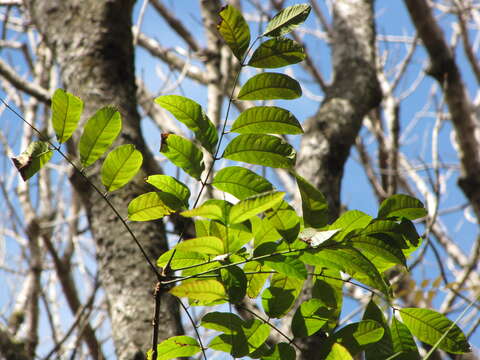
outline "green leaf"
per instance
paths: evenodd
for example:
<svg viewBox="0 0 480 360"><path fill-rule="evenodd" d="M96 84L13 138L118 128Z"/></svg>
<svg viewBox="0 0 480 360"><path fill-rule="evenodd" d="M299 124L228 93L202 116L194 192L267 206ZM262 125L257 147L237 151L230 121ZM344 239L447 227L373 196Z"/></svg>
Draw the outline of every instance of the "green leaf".
<svg viewBox="0 0 480 360"><path fill-rule="evenodd" d="M185 297L192 301L192 305L207 306L215 304L223 303L227 301L227 294L225 293L225 289L221 282L211 279L206 280L193 280L185 281L179 285L176 286L169 291L172 294L178 297Z"/></svg>
<svg viewBox="0 0 480 360"><path fill-rule="evenodd" d="M393 315L392 322L390 328L390 332L392 337L393 345L393 352L396 353L402 353L394 358L396 360L419 360L420 357L416 343L407 327L399 320Z"/></svg>
<svg viewBox="0 0 480 360"><path fill-rule="evenodd" d="M231 132L234 132L244 134L302 134L303 130L299 122L291 112L283 108L272 106L256 106L248 109L242 112L232 125Z"/></svg>
<svg viewBox="0 0 480 360"><path fill-rule="evenodd" d="M375 343L366 346L365 353L367 359L372 360L384 360L388 358L394 354L392 338L389 327L386 321L382 311L371 299L366 308L364 313L363 320L373 320L382 325L384 332L383 337Z"/></svg>
<svg viewBox="0 0 480 360"><path fill-rule="evenodd" d="M317 332L330 320L332 311L327 309L322 301L318 299L313 298L302 303L293 316L291 325L292 331L295 337L305 337L313 335Z"/></svg>
<svg viewBox="0 0 480 360"><path fill-rule="evenodd" d="M414 220L426 216L427 212L422 203L422 202L415 198L411 197L407 195L400 194L396 194L386 199L381 203L377 217L385 219L393 217L402 217L406 218L410 220Z"/></svg>
<svg viewBox="0 0 480 360"><path fill-rule="evenodd" d="M224 200L211 199L206 201L200 206L196 208L182 212L180 215L184 217L194 217L198 216L214 220L218 220L223 223L227 223L230 211L231 211L232 205L228 202Z"/></svg>
<svg viewBox="0 0 480 360"><path fill-rule="evenodd" d="M240 201L231 208L230 215L230 223L233 224L240 223L254 216L271 208L277 204L281 201L285 195L285 192L280 192L270 191L262 194L255 195Z"/></svg>
<svg viewBox="0 0 480 360"><path fill-rule="evenodd" d="M256 261L252 261L245 264L244 269L245 274L246 272L247 282L247 295L252 299L256 298L259 294L265 283L270 274L261 272L269 269L268 267Z"/></svg>
<svg viewBox="0 0 480 360"><path fill-rule="evenodd" d="M343 300L343 282L339 270L325 269L326 268L315 271L322 274L314 276L314 282L312 290L312 297L321 300L331 311L331 315L328 324L330 330L336 329L342 308Z"/></svg>
<svg viewBox="0 0 480 360"><path fill-rule="evenodd" d="M252 353L262 346L270 334L270 328L267 324L263 323L257 319L251 319L244 323L238 332L232 335L230 334L222 334L213 339L208 346L213 349L223 351L229 353L234 357L242 357Z"/></svg>
<svg viewBox="0 0 480 360"><path fill-rule="evenodd" d="M254 236L254 248L256 248L263 243L268 242L274 242L280 239L281 235L277 232L271 223L267 218L260 219L259 217L254 217L249 220L252 225L252 232Z"/></svg>
<svg viewBox="0 0 480 360"><path fill-rule="evenodd" d="M262 305L266 314L272 318L281 318L290 310L293 305L303 286L304 280L299 279L286 276L282 274L275 274L270 281L270 287L264 290L262 294Z"/></svg>
<svg viewBox="0 0 480 360"><path fill-rule="evenodd" d="M275 73L260 73L247 80L247 81L241 88L237 98L239 100L263 100L286 99L294 99L299 98L302 94L301 86L296 80L282 73Z"/></svg>
<svg viewBox="0 0 480 360"><path fill-rule="evenodd" d="M398 248L393 240L389 241L389 237L384 234L373 234L369 236L356 236L351 238L349 242L352 246L361 251L377 268L381 273L394 265L401 265L406 266L406 260L400 248Z"/></svg>
<svg viewBox="0 0 480 360"><path fill-rule="evenodd" d="M87 122L85 126L79 142L80 161L83 167L88 167L101 157L110 146L120 133L122 125L122 121L120 113L114 107L104 107L96 112Z"/></svg>
<svg viewBox="0 0 480 360"><path fill-rule="evenodd" d="M326 248L321 248L317 250L308 250L299 255L300 260L307 264L319 266L342 271L350 275L357 280L367 285L379 290L386 295L389 296L388 288L381 275L374 265L359 251L349 246L336 245Z"/></svg>
<svg viewBox="0 0 480 360"><path fill-rule="evenodd" d="M263 177L246 168L235 166L231 166L221 169L214 177L212 183L217 189L224 191L233 195L239 199L242 200L250 196L269 191L274 189L271 183Z"/></svg>
<svg viewBox="0 0 480 360"><path fill-rule="evenodd" d="M337 241L341 241L346 238L348 234L357 229L362 229L366 227L371 221L372 217L360 211L356 210L350 210L345 212L333 223L328 227L331 229L340 229L339 233L334 236Z"/></svg>
<svg viewBox="0 0 480 360"><path fill-rule="evenodd" d="M295 210L285 201L283 201L266 212L267 217L269 222L276 232L282 236L283 240L289 243L294 242L297 238L300 228L300 222L301 218L297 214ZM275 232L271 235L276 236Z"/></svg>
<svg viewBox="0 0 480 360"><path fill-rule="evenodd" d="M253 235L249 229L243 224L232 224L227 227L224 225L216 221L212 221L210 224L210 234L218 237L224 240L224 246L227 252L232 254L236 252L244 245L250 241L253 237Z"/></svg>
<svg viewBox="0 0 480 360"><path fill-rule="evenodd" d="M247 281L245 274L241 268L237 266L232 266L230 267L221 269L220 272L222 283L224 284L230 303L238 303L242 301L246 295Z"/></svg>
<svg viewBox="0 0 480 360"><path fill-rule="evenodd" d="M294 173L300 191L302 202L302 206L304 222L306 227L320 228L326 225L328 220L328 204L323 194L305 179L296 173Z"/></svg>
<svg viewBox="0 0 480 360"><path fill-rule="evenodd" d="M281 343L275 344L274 348L271 349L267 354L263 355L261 359L264 360L295 360L296 356L295 349L294 351L293 347L286 343Z"/></svg>
<svg viewBox="0 0 480 360"><path fill-rule="evenodd" d="M218 141L218 135L214 124L212 123L199 104L188 98L177 95L166 95L155 98L155 102L167 110L179 121L185 124L189 129L193 131L196 137L203 147L213 154L215 151L215 147Z"/></svg>
<svg viewBox="0 0 480 360"><path fill-rule="evenodd" d="M132 200L128 206L128 218L132 221L146 221L158 219L175 212L181 208L182 204L178 202L176 198L167 193L157 192L147 192L149 193L142 194Z"/></svg>
<svg viewBox="0 0 480 360"><path fill-rule="evenodd" d="M293 278L296 278L305 280L307 277L307 271L304 264L300 261L291 256L275 255L263 261L269 267L277 272Z"/></svg>
<svg viewBox="0 0 480 360"><path fill-rule="evenodd" d="M184 184L175 178L171 176L165 175L151 175L146 178L145 181L159 190L166 192L171 194L180 200L188 209L188 201L191 193L188 187Z"/></svg>
<svg viewBox="0 0 480 360"><path fill-rule="evenodd" d="M413 335L417 337L421 341L433 345L441 338L444 333L449 332L439 344L439 349L455 354L459 354L471 351L470 346L465 336L457 325L452 326L453 322L443 315L435 311L429 309L415 308L405 308L399 310L404 324L406 325Z"/></svg>
<svg viewBox="0 0 480 360"><path fill-rule="evenodd" d="M271 135L253 134L240 135L233 139L227 146L224 152L223 157L227 159L277 168L292 168L295 164L296 156L296 152L293 147L283 140L277 137Z"/></svg>
<svg viewBox="0 0 480 360"><path fill-rule="evenodd" d="M160 152L168 158L172 163L181 168L188 174L199 181L201 174L204 171L205 167L203 160L203 155L200 149L187 139L178 135L170 134L162 134L162 138Z"/></svg>
<svg viewBox="0 0 480 360"><path fill-rule="evenodd" d="M303 47L293 40L286 38L275 38L263 42L254 52L248 64L250 66L260 68L276 68L298 63L304 60L306 56Z"/></svg>
<svg viewBox="0 0 480 360"><path fill-rule="evenodd" d="M219 32L238 60L242 61L246 51L248 49L250 41L250 31L248 25L242 15L237 9L230 5L226 5L219 13L221 20L217 27Z"/></svg>
<svg viewBox="0 0 480 360"><path fill-rule="evenodd" d="M143 157L140 151L136 150L134 145L127 144L119 146L109 153L102 165L101 172L101 176L102 182L108 192L113 191L122 187L126 184L138 173L143 161Z"/></svg>
<svg viewBox="0 0 480 360"><path fill-rule="evenodd" d="M376 321L372 320L362 320L361 322L349 324L344 327L334 334L335 341L346 347L352 355L358 354L364 347L364 346L378 341L384 336L384 329L382 325Z"/></svg>
<svg viewBox="0 0 480 360"><path fill-rule="evenodd" d="M305 21L309 14L311 9L311 6L307 4L297 4L286 8L281 11L269 22L265 31L262 36L274 37L278 37L287 34L300 25Z"/></svg>
<svg viewBox="0 0 480 360"><path fill-rule="evenodd" d="M200 325L205 328L214 330L222 332L226 334L235 334L240 331L243 324L243 320L237 315L232 313L214 312L210 312L203 316Z"/></svg>
<svg viewBox="0 0 480 360"><path fill-rule="evenodd" d="M180 357L185 357L192 356L196 354L201 351L201 349L196 339L188 336L175 336L167 339L161 342L157 347L157 360L165 360L174 359Z"/></svg>
<svg viewBox="0 0 480 360"><path fill-rule="evenodd" d="M53 95L51 108L52 114L52 124L59 143L64 143L69 139L77 127L83 110L83 103L81 99L70 93L66 92L62 89L57 89Z"/></svg>
<svg viewBox="0 0 480 360"><path fill-rule="evenodd" d="M330 350L330 351L325 359L326 360L353 360L353 358L346 348L342 346L343 345L334 342Z"/></svg>
<svg viewBox="0 0 480 360"><path fill-rule="evenodd" d="M36 141L29 144L26 150L18 156L11 159L14 165L19 172L24 182L34 175L52 158L53 152L49 148L48 143L40 141Z"/></svg>
<svg viewBox="0 0 480 360"><path fill-rule="evenodd" d="M219 255L225 253L223 241L217 237L211 236L204 236L185 240L176 245L176 249L181 251L188 252L195 252L204 254Z"/></svg>
<svg viewBox="0 0 480 360"><path fill-rule="evenodd" d="M173 270L180 269L185 267L197 265L202 264L208 261L208 256L197 252L190 252L176 250L170 265ZM163 253L157 260L156 264L160 267L165 267L172 255L175 249L171 249Z"/></svg>

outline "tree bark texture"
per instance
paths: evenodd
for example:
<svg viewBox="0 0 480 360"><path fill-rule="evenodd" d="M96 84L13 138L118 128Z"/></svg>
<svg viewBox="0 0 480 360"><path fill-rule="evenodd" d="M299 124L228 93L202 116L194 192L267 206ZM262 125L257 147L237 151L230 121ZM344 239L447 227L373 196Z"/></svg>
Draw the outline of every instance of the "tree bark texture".
<svg viewBox="0 0 480 360"><path fill-rule="evenodd" d="M332 49L334 77L332 83L327 87L325 97L316 114L305 122L304 127L305 134L302 139L297 165L297 171L324 193L329 202L331 218L337 217L340 210L340 191L345 162L349 155L351 147L361 127L363 118L367 113L378 105L381 100L381 89L376 75L375 52L375 30L373 10L373 0L340 0L333 3Z"/></svg>
<svg viewBox="0 0 480 360"><path fill-rule="evenodd" d="M316 114L307 120L304 125L304 132L297 162L297 171L324 193L329 203L331 219L338 217L340 210L340 192L345 163L361 127L364 116L380 103L382 95L376 72L375 30L373 0L338 0L333 3L332 50L334 76L333 81L326 89L325 97ZM319 349L326 338L321 335L306 338L297 344L302 350L299 358L305 360L317 359ZM303 302L310 297L311 289L305 288L301 296Z"/></svg>
<svg viewBox="0 0 480 360"><path fill-rule="evenodd" d="M458 183L472 206L478 220L480 221L480 179L478 175L480 171L480 122L475 118L473 108L468 96L452 51L445 40L443 32L437 23L428 4L425 0L404 0L413 23L429 55L430 61L430 68L426 71L437 80L442 88L445 95L445 100L448 106L452 123L455 129L458 145L457 149L462 167Z"/></svg>
<svg viewBox="0 0 480 360"><path fill-rule="evenodd" d="M147 191L143 179L146 174L160 173L159 168L145 144L140 127L140 119L137 109L134 63L134 52L132 43L131 18L134 0L25 0L32 20L46 43L52 48L61 70L61 77L65 88L85 101L84 120L103 106L110 105L117 107L123 118L122 132L116 144L133 143L144 155L142 171L129 186L110 195L110 201L125 217L127 204L133 197ZM97 254L101 282L109 301L113 338L118 359L143 359L146 351L150 346L152 328L153 304L152 290L156 279L131 237L103 200L77 175L72 176L72 183L81 196L97 246ZM143 223L130 223L131 227L153 262L167 247L162 221ZM176 299L166 294L162 299L161 310L160 335L162 339L182 332ZM86 172L98 182L100 167L95 165ZM74 155L75 147L69 143L70 155Z"/></svg>

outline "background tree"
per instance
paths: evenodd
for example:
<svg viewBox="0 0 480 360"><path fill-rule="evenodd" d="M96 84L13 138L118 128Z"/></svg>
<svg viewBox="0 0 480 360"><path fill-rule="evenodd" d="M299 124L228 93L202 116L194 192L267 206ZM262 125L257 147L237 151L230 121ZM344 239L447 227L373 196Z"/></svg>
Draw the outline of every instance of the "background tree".
<svg viewBox="0 0 480 360"><path fill-rule="evenodd" d="M345 165L355 144L354 157L364 170L370 185L360 191L373 193L379 201L398 191L416 195L427 203L429 214L425 221L426 244L411 266L419 270L413 280L392 273L398 281L398 291L409 306L431 306L451 315L468 305L478 291L479 279L475 269L480 253L478 223L480 198L478 188L480 130L475 101L478 76L477 34L479 4L474 1L405 1L406 9L394 8L401 14L410 14L415 28L407 26L407 35L386 34L374 21L382 21L383 5L364 0L345 0L330 2L311 2L315 18L308 23L309 29L296 31L293 38L306 44L307 58L303 68L294 68L295 73L305 78L304 90L308 97L304 136L299 146L298 171L326 194L334 217L354 202L347 198L357 196L359 172L352 163L343 189L348 201L340 202ZM207 97L199 93L213 122L219 125L238 64L216 33L220 1L194 2L199 11L186 10L177 2L165 3L155 0L139 2L133 15L134 1L0 1L3 13L0 68L3 97L17 108L27 119L48 133L49 98L59 85L84 99L86 118L103 105L117 105L125 121L120 142L133 143L144 153L144 175L161 172L147 145L153 138L142 135L138 107L152 120L143 129L183 133L152 100L159 93L191 91L193 98L199 85L206 90ZM2 182L3 201L10 214L1 224L9 253L19 259L21 266L6 260L3 267L8 282L22 279L21 286L12 287L0 332L0 353L23 352L25 358L68 352L77 357L110 357L111 346L102 345L110 332L118 359L142 358L150 343L152 307L151 286L155 280L129 236L118 225L118 221L80 177L61 165L47 167L34 185L20 182L11 175L10 164L4 162ZM155 222L132 226L153 261L167 248L167 232L180 232L185 224L173 217L170 223ZM1 135L5 159L32 139L32 131L3 109ZM264 23L272 13L291 3L275 1L229 2L247 13L250 23ZM176 302L169 298L162 301L162 337L182 332ZM134 49L145 60L145 49L156 62L161 88L152 91L152 78L134 70ZM117 208L125 210L127 201L146 190L140 175L133 184L110 199ZM472 336L479 325L477 301L462 326ZM270 175L288 189L292 189L292 178L280 171ZM303 345L305 358L314 358L317 338ZM365 293L350 288L348 295L364 306ZM459 221L463 223L461 244L452 229ZM43 340L42 322L49 328L49 345ZM150 25L162 18L162 31ZM74 315L66 321L64 303ZM99 167L88 171L89 176L98 177ZM454 183L457 179L465 197L460 194ZM331 48L331 62L323 62ZM74 155L74 139L67 148ZM424 76L433 75L438 85ZM204 27L204 36L195 30Z"/></svg>

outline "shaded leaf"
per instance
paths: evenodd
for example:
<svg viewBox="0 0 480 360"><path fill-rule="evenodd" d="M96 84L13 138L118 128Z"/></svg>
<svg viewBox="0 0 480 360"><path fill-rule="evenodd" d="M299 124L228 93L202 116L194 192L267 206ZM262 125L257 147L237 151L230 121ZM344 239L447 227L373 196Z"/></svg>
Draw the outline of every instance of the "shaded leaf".
<svg viewBox="0 0 480 360"><path fill-rule="evenodd" d="M362 229L366 227L371 221L372 217L360 211L356 210L350 210L345 212L336 220L328 228L335 229L340 229L340 232L334 237L338 241L342 241L350 233L354 230L358 229Z"/></svg>
<svg viewBox="0 0 480 360"><path fill-rule="evenodd" d="M278 233L282 236L283 240L289 243L294 242L297 238L300 228L300 222L301 218L297 214L295 210L285 201L283 201L276 205L266 212L267 217L269 222ZM275 236L275 233L271 234Z"/></svg>
<svg viewBox="0 0 480 360"><path fill-rule="evenodd" d="M302 201L302 206L304 222L306 227L320 228L326 225L328 220L328 204L323 194L311 184L297 173L294 173L300 192Z"/></svg>
<svg viewBox="0 0 480 360"><path fill-rule="evenodd" d="M104 107L96 112L87 122L85 126L79 142L80 161L83 167L88 167L101 157L121 132L122 122L120 114L114 107Z"/></svg>
<svg viewBox="0 0 480 360"><path fill-rule="evenodd" d="M187 139L177 135L171 134L162 134L162 138L160 152L168 158L172 163L181 168L188 174L199 181L201 174L205 168L203 161L203 155L200 149Z"/></svg>
<svg viewBox="0 0 480 360"><path fill-rule="evenodd" d="M404 324L408 327L412 334L422 341L428 344L433 345L442 337L444 333L448 331L448 333L439 344L439 349L446 351L450 353L459 354L471 351L470 346L465 336L459 327L442 314L429 309L415 308L405 308L399 310Z"/></svg>
<svg viewBox="0 0 480 360"><path fill-rule="evenodd" d="M347 325L334 334L335 341L341 344L349 350L350 354L355 355L359 353L367 345L378 341L384 336L384 329L382 325L376 321L372 320L363 320L359 322Z"/></svg>
<svg viewBox="0 0 480 360"><path fill-rule="evenodd" d="M274 348L273 348L268 352L261 357L262 360L295 360L296 356L296 354L294 348L288 344L283 342L281 343L275 344Z"/></svg>
<svg viewBox="0 0 480 360"><path fill-rule="evenodd" d="M189 129L193 131L196 137L203 147L213 154L218 140L218 136L216 128L202 109L200 105L191 99L177 95L166 95L155 98L155 102L167 110L179 121L185 124Z"/></svg>
<svg viewBox="0 0 480 360"><path fill-rule="evenodd" d="M231 208L230 215L230 220L229 218L231 224L240 223L254 216L271 208L281 201L286 194L283 192L279 192L271 191L268 192L252 196L240 201Z"/></svg>
<svg viewBox="0 0 480 360"><path fill-rule="evenodd" d="M270 270L267 266L256 261L252 261L245 264L244 269L247 279L247 294L250 298L254 299L258 296L266 281L270 274L266 273L262 273L262 271Z"/></svg>
<svg viewBox="0 0 480 360"><path fill-rule="evenodd" d="M178 198L188 208L188 202L190 195L190 191L188 187L184 184L172 176L164 175L153 175L146 177L145 181L159 190L169 193L174 196Z"/></svg>
<svg viewBox="0 0 480 360"><path fill-rule="evenodd" d="M11 159L14 165L19 172L23 180L26 181L34 175L52 158L53 152L49 148L48 143L40 141L36 141L29 144L26 150L18 156Z"/></svg>
<svg viewBox="0 0 480 360"><path fill-rule="evenodd" d="M237 97L238 100L263 100L286 99L294 99L299 98L302 94L301 85L294 79L285 74L269 72L270 73L261 73L254 76L247 80L245 84L241 88Z"/></svg>
<svg viewBox="0 0 480 360"><path fill-rule="evenodd" d="M427 212L422 203L422 202L417 199L407 195L401 194L396 194L386 199L381 203L378 214L378 217L384 219L394 217L403 217L408 219L413 220L426 216Z"/></svg>
<svg viewBox="0 0 480 360"><path fill-rule="evenodd" d="M343 300L343 287L344 283L338 270L326 269L321 269L321 271L315 271L322 274L314 276L314 282L312 290L312 297L318 299L327 306L331 310L330 317L328 324L329 329L333 330L337 325L342 308Z"/></svg>
<svg viewBox="0 0 480 360"><path fill-rule="evenodd" d="M157 192L147 192L149 193L142 194L133 199L128 206L128 218L132 221L146 221L158 219L175 212L181 208L182 204L178 202L176 198L167 193Z"/></svg>
<svg viewBox="0 0 480 360"><path fill-rule="evenodd" d="M247 284L247 279L244 272L240 267L236 266L232 266L230 267L221 269L220 272L222 283L224 284L230 303L237 303L242 301L245 296L246 292Z"/></svg>
<svg viewBox="0 0 480 360"><path fill-rule="evenodd" d="M134 145L130 144L127 144L119 146L109 153L102 165L101 172L101 176L102 182L108 192L113 191L122 187L128 183L138 172L143 162L143 157L140 151L136 150Z"/></svg>
<svg viewBox="0 0 480 360"><path fill-rule="evenodd" d="M216 188L231 194L241 200L253 195L269 191L274 189L271 183L263 177L246 168L235 166L231 166L221 169L214 177L212 183Z"/></svg>
<svg viewBox="0 0 480 360"><path fill-rule="evenodd" d="M240 331L243 324L243 320L237 315L232 313L216 312L210 312L203 316L200 325L205 328L214 330L222 332L226 334L234 334Z"/></svg>
<svg viewBox="0 0 480 360"><path fill-rule="evenodd" d="M391 326L390 324L390 332L392 337L393 345L393 352L396 353L401 353L394 358L397 360L419 360L420 357L416 343L407 327L399 320L393 315Z"/></svg>
<svg viewBox="0 0 480 360"><path fill-rule="evenodd" d="M364 313L363 320L373 320L382 325L384 332L383 336L380 340L373 344L367 345L365 352L367 359L376 360L384 360L388 358L394 354L392 338L389 327L386 321L382 311L375 303L371 300L368 304Z"/></svg>
<svg viewBox="0 0 480 360"><path fill-rule="evenodd" d="M248 64L250 66L260 68L276 68L298 63L304 60L306 56L302 46L293 40L286 38L275 38L263 42L254 52Z"/></svg>
<svg viewBox="0 0 480 360"><path fill-rule="evenodd" d="M250 31L248 25L242 15L237 9L230 5L226 5L219 13L221 20L217 27L219 32L238 60L242 61L250 42Z"/></svg>
<svg viewBox="0 0 480 360"><path fill-rule="evenodd" d="M207 306L222 303L227 301L227 296L225 292L225 289L221 282L211 279L206 280L193 280L185 281L171 289L169 292L178 297L185 297L189 299L192 305L198 305Z"/></svg>
<svg viewBox="0 0 480 360"><path fill-rule="evenodd" d="M63 143L68 140L76 129L82 113L83 111L83 103L81 99L61 89L57 89L52 98L51 110L52 112L52 123L58 142Z"/></svg>
<svg viewBox="0 0 480 360"><path fill-rule="evenodd" d="M267 315L272 318L281 318L288 312L293 305L303 286L304 280L299 279L286 276L282 274L274 274L270 282L270 286L262 292L262 307Z"/></svg>
<svg viewBox="0 0 480 360"><path fill-rule="evenodd" d="M292 168L295 164L296 156L296 152L293 147L286 142L279 138L271 135L251 134L240 135L233 139L227 146L224 152L223 157L227 159L277 168Z"/></svg>
<svg viewBox="0 0 480 360"><path fill-rule="evenodd" d="M330 320L332 311L327 309L321 300L313 298L302 303L293 316L291 326L293 335L296 337L305 337L313 335L317 332Z"/></svg>
<svg viewBox="0 0 480 360"><path fill-rule="evenodd" d="M262 36L274 37L278 37L287 34L300 25L305 21L309 14L311 9L311 6L307 4L297 4L286 8L281 11L269 22L265 31Z"/></svg>

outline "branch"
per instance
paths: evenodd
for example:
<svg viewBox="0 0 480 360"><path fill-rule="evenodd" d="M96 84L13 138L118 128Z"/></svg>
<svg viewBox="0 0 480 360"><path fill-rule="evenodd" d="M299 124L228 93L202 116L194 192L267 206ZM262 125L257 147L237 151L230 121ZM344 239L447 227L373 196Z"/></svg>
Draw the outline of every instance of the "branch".
<svg viewBox="0 0 480 360"><path fill-rule="evenodd" d="M49 105L51 101L49 92L42 87L38 86L38 85L20 77L17 72L0 58L0 75L1 75L16 88L34 97L39 101Z"/></svg>

